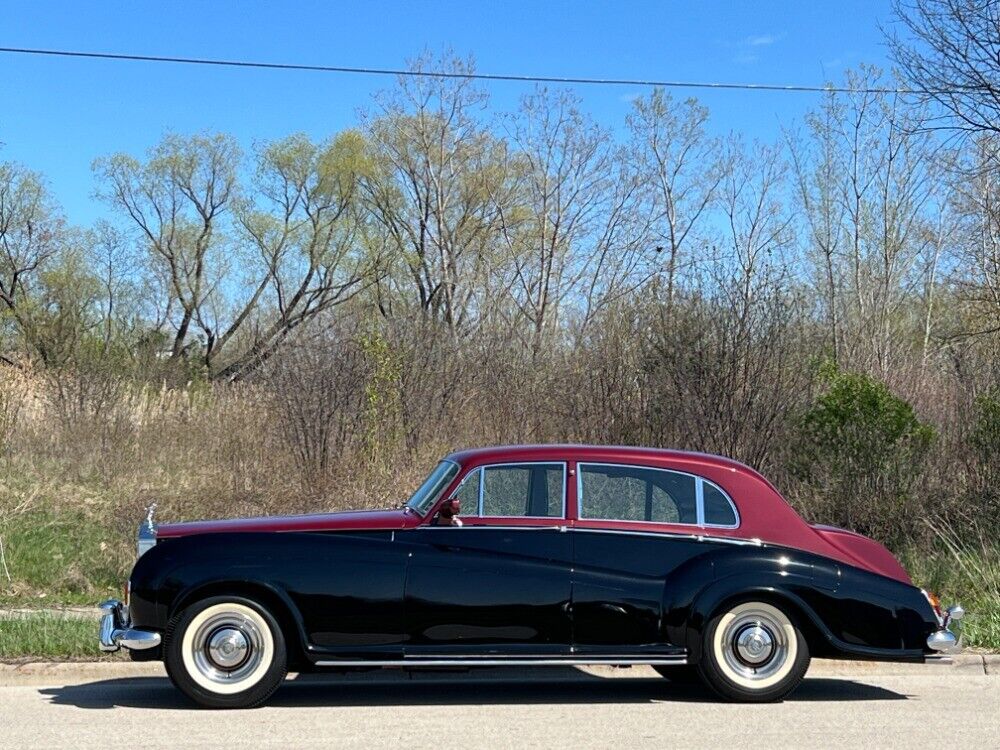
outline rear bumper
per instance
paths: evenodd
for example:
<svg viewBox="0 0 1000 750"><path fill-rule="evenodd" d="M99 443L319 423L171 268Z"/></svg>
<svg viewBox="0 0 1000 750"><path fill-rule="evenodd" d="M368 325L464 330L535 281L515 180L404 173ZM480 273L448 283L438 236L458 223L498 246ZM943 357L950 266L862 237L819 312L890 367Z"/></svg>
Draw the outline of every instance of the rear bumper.
<svg viewBox="0 0 1000 750"><path fill-rule="evenodd" d="M947 629L943 629L933 632L927 639L927 647L932 651L944 654L954 654L961 651L961 645L959 640L953 632Z"/></svg>
<svg viewBox="0 0 1000 750"><path fill-rule="evenodd" d="M128 607L123 603L117 600L108 600L99 606L106 613L102 616L99 633L100 649L106 652L114 652L123 647L133 650L144 650L154 648L161 644L161 635L157 632L132 628Z"/></svg>

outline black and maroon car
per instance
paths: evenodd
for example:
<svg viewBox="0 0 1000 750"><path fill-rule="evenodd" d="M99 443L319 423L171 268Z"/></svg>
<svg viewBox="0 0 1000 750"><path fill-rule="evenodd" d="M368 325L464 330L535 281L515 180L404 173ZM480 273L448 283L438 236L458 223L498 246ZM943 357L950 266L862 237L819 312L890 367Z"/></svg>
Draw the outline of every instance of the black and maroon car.
<svg viewBox="0 0 1000 750"><path fill-rule="evenodd" d="M726 699L756 701L780 700L800 682L812 656L918 662L960 648L948 625L962 617L961 607L941 611L937 598L915 587L897 560L880 544L850 531L805 523L761 474L732 460L703 454L636 448L556 445L486 448L446 456L402 509L154 525L151 516L140 530L139 558L129 580L129 600L105 602L100 638L104 650L129 649L136 660L163 660L174 684L201 705L244 708L264 702L291 672L386 667L612 664L650 664L669 679L699 678Z"/></svg>

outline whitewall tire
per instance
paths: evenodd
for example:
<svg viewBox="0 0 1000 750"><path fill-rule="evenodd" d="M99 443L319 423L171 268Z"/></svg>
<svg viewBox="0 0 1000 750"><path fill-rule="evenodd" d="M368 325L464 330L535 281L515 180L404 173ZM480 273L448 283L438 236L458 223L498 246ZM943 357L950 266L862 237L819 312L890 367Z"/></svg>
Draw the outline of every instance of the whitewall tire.
<svg viewBox="0 0 1000 750"><path fill-rule="evenodd" d="M728 607L711 619L704 633L703 650L699 671L706 683L721 696L731 700L746 701L772 701L781 699L798 685L806 672L810 660L807 642L791 617L780 607L760 601L746 601Z"/></svg>
<svg viewBox="0 0 1000 750"><path fill-rule="evenodd" d="M287 673L287 658L285 640L279 625L271 613L259 603L239 597L222 596L209 598L192 604L174 618L166 634L165 662L169 675L176 686L201 705L216 708L239 708L259 705L275 691Z"/></svg>

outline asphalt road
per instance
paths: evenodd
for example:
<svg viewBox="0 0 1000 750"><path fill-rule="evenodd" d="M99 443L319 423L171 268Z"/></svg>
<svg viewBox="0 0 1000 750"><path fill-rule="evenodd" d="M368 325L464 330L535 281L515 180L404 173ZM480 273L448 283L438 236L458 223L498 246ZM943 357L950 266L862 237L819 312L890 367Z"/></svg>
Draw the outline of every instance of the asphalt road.
<svg viewBox="0 0 1000 750"><path fill-rule="evenodd" d="M43 676L33 680L60 684L12 684L0 687L0 748L55 747L263 747L298 748L315 747L554 748L710 747L717 750L734 747L1000 747L1000 675L956 674L935 669L933 674L823 673L809 677L785 703L767 705L736 705L717 702L701 689L670 684L646 669L588 672L554 667L550 671L494 670L487 674L374 675L370 674L289 680L266 707L257 710L220 712L195 709L161 676L71 680Z"/></svg>

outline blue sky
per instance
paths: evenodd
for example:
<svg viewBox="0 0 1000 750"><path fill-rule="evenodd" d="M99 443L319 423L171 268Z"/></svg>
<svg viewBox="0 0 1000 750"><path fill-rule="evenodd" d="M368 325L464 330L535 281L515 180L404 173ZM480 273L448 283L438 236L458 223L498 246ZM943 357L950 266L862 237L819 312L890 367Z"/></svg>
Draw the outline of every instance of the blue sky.
<svg viewBox="0 0 1000 750"><path fill-rule="evenodd" d="M423 50L452 49L475 56L480 72L741 82L821 84L864 62L888 67L879 25L892 22L887 0L597 2L332 2L113 2L97 3L0 0L0 45L353 66L397 67ZM140 155L168 130L184 133L209 130L231 131L245 145L303 130L319 138L356 123L357 111L369 105L372 93L393 83L387 78L316 73L221 69L189 66L27 57L0 54L0 160L16 160L44 173L72 223L87 224L108 210L93 198L92 159L118 150ZM782 125L790 125L818 100L815 94L698 92L696 96L712 110L712 129L773 141ZM617 87L577 87L589 112L606 126L620 127L632 97L643 90ZM525 84L490 84L494 107L513 107Z"/></svg>

